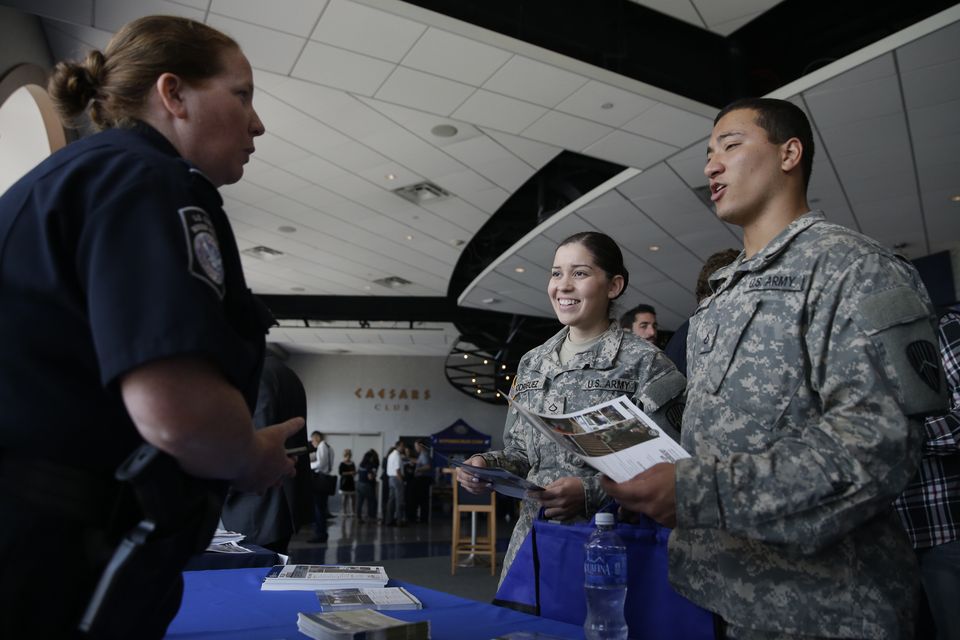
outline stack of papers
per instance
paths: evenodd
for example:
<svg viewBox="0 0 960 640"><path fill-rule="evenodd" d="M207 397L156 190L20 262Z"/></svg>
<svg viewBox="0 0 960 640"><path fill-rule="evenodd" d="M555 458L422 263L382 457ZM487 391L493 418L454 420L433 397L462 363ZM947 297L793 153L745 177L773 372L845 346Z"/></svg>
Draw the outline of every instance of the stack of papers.
<svg viewBox="0 0 960 640"><path fill-rule="evenodd" d="M321 565L294 564L290 565L275 565L264 579L261 590L309 590L314 591L330 589L369 588L384 587L389 580L383 566Z"/></svg>
<svg viewBox="0 0 960 640"><path fill-rule="evenodd" d="M330 589L316 592L322 612L341 611L359 609L398 610L421 609L423 604L412 594L402 587L385 587L377 588Z"/></svg>
<svg viewBox="0 0 960 640"><path fill-rule="evenodd" d="M297 624L299 631L309 637L319 640L376 640L380 639L401 640L430 640L430 624L428 620L410 622L401 620L370 610L358 610L333 613L299 613Z"/></svg>
<svg viewBox="0 0 960 640"><path fill-rule="evenodd" d="M245 535L241 533L229 531L227 530L218 528L214 533L213 538L210 543L212 545L223 544L231 542L238 543L244 539Z"/></svg>

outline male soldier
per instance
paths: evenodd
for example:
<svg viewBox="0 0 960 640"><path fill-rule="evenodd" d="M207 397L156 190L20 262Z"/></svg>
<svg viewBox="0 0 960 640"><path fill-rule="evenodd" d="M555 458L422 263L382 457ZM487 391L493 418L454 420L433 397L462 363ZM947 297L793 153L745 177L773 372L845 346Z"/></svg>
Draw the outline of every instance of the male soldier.
<svg viewBox="0 0 960 640"><path fill-rule="evenodd" d="M658 327L655 308L647 304L639 304L622 315L620 323L624 330L632 332L639 337L652 343L656 343Z"/></svg>
<svg viewBox="0 0 960 640"><path fill-rule="evenodd" d="M882 639L911 637L918 590L916 559L890 505L916 469L923 431L916 419L944 408L943 384L936 354L933 311L919 277L910 265L867 237L825 221L822 212L809 212L805 194L814 155L811 129L803 111L788 102L769 99L746 99L727 106L717 117L708 148L707 178L719 218L743 228L744 254L710 278L714 294L703 301L690 323L688 400L683 418L682 443L692 457L673 464L660 464L622 484L604 481L604 489L627 509L644 513L675 529L670 539L670 579L678 592L717 614L720 633L736 639L833 637Z"/></svg>

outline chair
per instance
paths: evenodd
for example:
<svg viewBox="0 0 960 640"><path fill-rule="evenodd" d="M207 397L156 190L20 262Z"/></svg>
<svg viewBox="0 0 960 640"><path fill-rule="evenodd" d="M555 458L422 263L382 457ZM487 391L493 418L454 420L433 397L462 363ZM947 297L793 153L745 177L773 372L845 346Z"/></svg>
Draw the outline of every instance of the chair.
<svg viewBox="0 0 960 640"><path fill-rule="evenodd" d="M457 469L452 469L453 495L453 503L452 514L453 519L451 561L451 575L455 575L458 560L459 556L476 554L489 555L491 571L491 575L495 575L497 563L496 558L496 493L492 492L487 496L472 494L461 488L457 480ZM487 513L487 521L486 534L466 537L461 537L461 516L466 513L471 514L471 518L475 518L477 514Z"/></svg>

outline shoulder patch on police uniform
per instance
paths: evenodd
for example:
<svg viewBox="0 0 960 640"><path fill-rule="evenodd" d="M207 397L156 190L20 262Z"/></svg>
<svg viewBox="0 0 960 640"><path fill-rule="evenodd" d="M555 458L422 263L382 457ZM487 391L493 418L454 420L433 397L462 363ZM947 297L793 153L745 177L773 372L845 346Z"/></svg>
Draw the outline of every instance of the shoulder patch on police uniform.
<svg viewBox="0 0 960 640"><path fill-rule="evenodd" d="M222 300L225 294L225 274L223 262L214 226L209 214L199 206L182 207L179 211L186 238L188 259L188 269L191 274L212 288Z"/></svg>

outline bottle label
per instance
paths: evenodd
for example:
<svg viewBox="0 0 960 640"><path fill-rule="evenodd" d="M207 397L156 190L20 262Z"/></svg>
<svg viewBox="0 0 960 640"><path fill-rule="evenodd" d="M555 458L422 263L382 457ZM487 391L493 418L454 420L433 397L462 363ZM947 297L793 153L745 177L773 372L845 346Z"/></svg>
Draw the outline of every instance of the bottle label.
<svg viewBox="0 0 960 640"><path fill-rule="evenodd" d="M604 587L608 588L625 586L627 582L627 559L626 554L594 554L588 553L584 563L585 585L589 587Z"/></svg>

